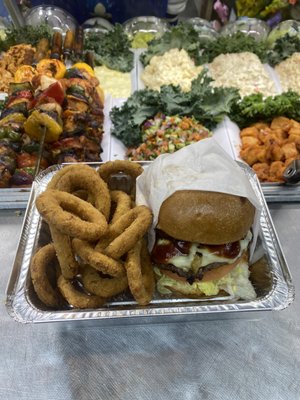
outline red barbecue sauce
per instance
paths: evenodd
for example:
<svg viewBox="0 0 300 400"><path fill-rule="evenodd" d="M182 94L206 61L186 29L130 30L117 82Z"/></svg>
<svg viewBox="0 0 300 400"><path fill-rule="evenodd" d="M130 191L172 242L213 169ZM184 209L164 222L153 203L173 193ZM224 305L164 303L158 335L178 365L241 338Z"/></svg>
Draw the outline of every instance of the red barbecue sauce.
<svg viewBox="0 0 300 400"><path fill-rule="evenodd" d="M237 242L233 242L222 245L205 245L205 249L206 248L212 253L220 257L230 258L231 259L235 258L239 255L240 249L240 245L239 241L235 241Z"/></svg>
<svg viewBox="0 0 300 400"><path fill-rule="evenodd" d="M158 230L156 233L156 241L151 254L152 259L154 263L161 264L168 264L170 258L175 256L179 256L188 255L192 244L191 242L181 240L177 240L172 238L163 232ZM217 256L226 258L233 259L237 257L240 251L240 245L239 241L235 242L229 243L222 245L202 245L207 249L212 253L213 253ZM162 239L166 240L166 244L158 244L158 239ZM201 251L199 248L199 254Z"/></svg>
<svg viewBox="0 0 300 400"><path fill-rule="evenodd" d="M169 259L175 256L180 256L188 254L192 243L187 241L177 240L172 238L163 232L158 230L156 232L156 241L151 254L152 259L155 263L160 264L168 264ZM165 244L158 244L158 239L163 239L167 241Z"/></svg>

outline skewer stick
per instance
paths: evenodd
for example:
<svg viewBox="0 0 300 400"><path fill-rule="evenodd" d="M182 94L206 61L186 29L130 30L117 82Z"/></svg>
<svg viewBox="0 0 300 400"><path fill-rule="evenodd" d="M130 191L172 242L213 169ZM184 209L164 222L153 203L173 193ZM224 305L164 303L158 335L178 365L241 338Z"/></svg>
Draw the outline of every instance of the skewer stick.
<svg viewBox="0 0 300 400"><path fill-rule="evenodd" d="M41 161L42 156L44 148L45 139L47 131L47 127L45 126L43 129L41 137L40 136L39 149L37 159L35 167L34 176L34 180L39 172Z"/></svg>

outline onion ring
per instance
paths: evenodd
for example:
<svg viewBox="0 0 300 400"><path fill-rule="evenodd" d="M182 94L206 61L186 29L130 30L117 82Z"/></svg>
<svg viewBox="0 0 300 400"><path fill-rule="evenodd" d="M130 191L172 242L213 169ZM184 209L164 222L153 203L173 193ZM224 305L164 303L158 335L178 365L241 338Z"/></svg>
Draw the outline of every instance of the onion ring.
<svg viewBox="0 0 300 400"><path fill-rule="evenodd" d="M87 192L85 199L92 204L99 211L104 214L104 215L108 221L110 210L110 194L106 183L100 177L96 170L86 165L78 164L64 167L54 176L48 185L47 189L56 189L61 191L79 195L79 197L83 197L82 190Z"/></svg>
<svg viewBox="0 0 300 400"><path fill-rule="evenodd" d="M100 297L95 295L90 295L82 292L78 290L73 286L72 282L66 279L61 275L60 275L58 279L58 287L62 295L69 304L76 308L84 309L85 308L97 308L103 306L106 301L106 299Z"/></svg>
<svg viewBox="0 0 300 400"><path fill-rule="evenodd" d="M124 291L128 286L128 281L126 275L120 278L115 278L101 277L99 273L95 269L88 265L86 265L81 268L82 281L85 288L90 292L101 297L105 297L105 298L114 296Z"/></svg>
<svg viewBox="0 0 300 400"><path fill-rule="evenodd" d="M145 206L136 206L121 217L113 224L109 226L107 236L113 239L103 251L104 254L117 260L134 247L134 246L146 233L152 222L152 214L149 208ZM96 248L101 249L101 238L99 243Z"/></svg>
<svg viewBox="0 0 300 400"><path fill-rule="evenodd" d="M116 205L115 208L113 215L111 219L110 224L112 224L117 221L120 217L130 210L131 208L132 201L130 196L124 192L116 190L110 192L111 200Z"/></svg>
<svg viewBox="0 0 300 400"><path fill-rule="evenodd" d="M76 260L73 251L71 237L62 233L50 224L49 226L54 247L55 247L56 255L58 259L61 270L62 275L67 279L71 279L75 277L78 273L79 265Z"/></svg>
<svg viewBox="0 0 300 400"><path fill-rule="evenodd" d="M39 299L46 305L53 308L58 308L62 303L60 294L58 290L52 286L50 282L47 274L47 270L49 267L56 268L56 252L53 244L48 244L37 251L33 258L30 266L30 270L33 286L36 293Z"/></svg>
<svg viewBox="0 0 300 400"><path fill-rule="evenodd" d="M113 259L97 251L92 244L82 240L78 239L73 239L72 243L74 249L76 253L82 260L86 264L90 265L97 270L105 274L109 275L113 277L121 277L125 275L125 270L123 264L119 261Z"/></svg>
<svg viewBox="0 0 300 400"><path fill-rule="evenodd" d="M98 172L101 178L107 183L109 183L109 179L111 175L116 174L120 172L122 172L130 176L134 179L136 179L143 171L143 169L141 165L127 160L117 160L113 161L109 161L103 164L99 167Z"/></svg>
<svg viewBox="0 0 300 400"><path fill-rule="evenodd" d="M101 213L90 204L71 194L64 192L49 189L42 193L36 200L36 206L43 218L61 232L72 237L77 237L82 239L91 241L99 239L107 230L107 222L103 214ZM81 214L82 218L77 217Z"/></svg>
<svg viewBox="0 0 300 400"><path fill-rule="evenodd" d="M127 258L125 263L125 267L127 275L129 288L133 296L139 305L144 305L148 304L151 300L153 295L155 284L153 268L151 262L147 247L144 241L140 240L135 246L135 247L128 252Z"/></svg>

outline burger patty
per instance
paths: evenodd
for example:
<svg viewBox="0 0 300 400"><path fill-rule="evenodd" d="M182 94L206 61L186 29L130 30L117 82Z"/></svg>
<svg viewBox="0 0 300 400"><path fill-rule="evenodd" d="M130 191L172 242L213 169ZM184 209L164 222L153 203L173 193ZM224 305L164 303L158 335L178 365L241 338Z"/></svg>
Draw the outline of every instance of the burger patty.
<svg viewBox="0 0 300 400"><path fill-rule="evenodd" d="M198 268L200 269L195 273L191 270L185 271L180 268L177 267L172 264L160 264L157 266L161 269L169 270L170 271L176 273L180 276L186 278L187 282L191 284L193 284L195 280L201 280L203 277L204 272L220 267L227 264L226 262L217 262L206 265L205 267Z"/></svg>

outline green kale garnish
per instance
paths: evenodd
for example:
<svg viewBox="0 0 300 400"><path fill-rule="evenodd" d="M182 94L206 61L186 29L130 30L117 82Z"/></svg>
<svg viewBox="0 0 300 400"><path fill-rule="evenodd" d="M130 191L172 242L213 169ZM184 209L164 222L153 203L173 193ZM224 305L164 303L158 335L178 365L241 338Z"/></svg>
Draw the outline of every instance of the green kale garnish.
<svg viewBox="0 0 300 400"><path fill-rule="evenodd" d="M147 51L141 55L141 61L145 67L149 63L152 57L156 55L162 55L171 49L176 48L180 50L182 49L186 50L189 55L194 61L196 65L199 65L200 47L199 37L197 32L191 24L182 22L176 26L172 27L170 31L165 32L161 38L155 39L149 42Z"/></svg>
<svg viewBox="0 0 300 400"><path fill-rule="evenodd" d="M5 30L6 38L0 40L0 51L6 51L12 46L20 44L29 44L33 46L37 45L40 39L45 38L50 41L52 36L51 28L45 24L39 24L41 25L33 26L27 25L27 26L16 28L18 27L10 27Z"/></svg>
<svg viewBox="0 0 300 400"><path fill-rule="evenodd" d="M286 35L277 39L272 50L269 50L268 55L268 61L272 66L276 65L282 61L286 59L296 52L300 52L300 38L297 36L291 36L287 33Z"/></svg>
<svg viewBox="0 0 300 400"><path fill-rule="evenodd" d="M94 59L96 65L104 65L111 69L117 70L123 72L129 72L133 69L134 59L134 55L130 50L130 42L128 37L120 24L116 24L111 31L90 33L86 35L84 42L84 50L94 51Z"/></svg>
<svg viewBox="0 0 300 400"><path fill-rule="evenodd" d="M182 92L179 86L167 85L162 87L160 92L148 89L144 89L133 93L128 99L120 108L114 107L110 114L113 125L112 134L122 141L127 147L138 146L142 140L140 125L146 120L153 117L156 113L161 112L167 115L193 116L198 121L203 124L210 130L225 117L230 111L232 104L240 99L237 89L227 88L214 88L209 84L212 80L207 75L205 69L192 83L191 92Z"/></svg>
<svg viewBox="0 0 300 400"><path fill-rule="evenodd" d="M253 94L245 97L241 100L233 104L230 111L229 116L231 120L237 123L240 128L246 127L256 122L261 121L270 122L274 117L283 116L300 121L300 96L295 92L289 91L275 96L271 96L264 98L262 94Z"/></svg>
<svg viewBox="0 0 300 400"><path fill-rule="evenodd" d="M221 54L232 53L251 52L257 55L260 60L264 63L267 59L267 46L265 41L259 41L252 37L245 34L241 32L238 32L230 36L220 36L216 39L202 43L203 50L199 60L201 64L213 62L214 58Z"/></svg>

